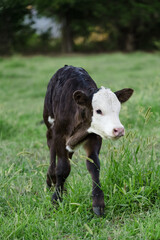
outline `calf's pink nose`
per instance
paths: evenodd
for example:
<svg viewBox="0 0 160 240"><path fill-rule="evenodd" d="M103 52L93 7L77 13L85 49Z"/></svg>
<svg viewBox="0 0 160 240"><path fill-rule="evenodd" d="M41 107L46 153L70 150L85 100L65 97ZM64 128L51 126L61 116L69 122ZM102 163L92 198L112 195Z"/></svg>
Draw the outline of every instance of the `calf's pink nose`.
<svg viewBox="0 0 160 240"><path fill-rule="evenodd" d="M114 128L113 130L113 134L115 137L119 137L124 136L124 128L122 127L118 128Z"/></svg>

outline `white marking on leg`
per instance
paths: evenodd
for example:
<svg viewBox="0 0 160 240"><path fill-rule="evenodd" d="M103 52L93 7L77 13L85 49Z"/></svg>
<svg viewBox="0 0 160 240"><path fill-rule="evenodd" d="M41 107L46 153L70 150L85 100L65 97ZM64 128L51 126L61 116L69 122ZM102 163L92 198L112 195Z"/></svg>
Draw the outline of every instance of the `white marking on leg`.
<svg viewBox="0 0 160 240"><path fill-rule="evenodd" d="M86 145L84 144L88 141L86 140L84 140L84 141L78 144L73 148L75 149L73 149L68 145L66 145L66 150L69 150L67 151L74 153L72 152L77 152L75 151L79 150L80 147Z"/></svg>
<svg viewBox="0 0 160 240"><path fill-rule="evenodd" d="M66 151L67 150L70 152L74 152L74 150L70 148L71 147L67 145L66 147Z"/></svg>

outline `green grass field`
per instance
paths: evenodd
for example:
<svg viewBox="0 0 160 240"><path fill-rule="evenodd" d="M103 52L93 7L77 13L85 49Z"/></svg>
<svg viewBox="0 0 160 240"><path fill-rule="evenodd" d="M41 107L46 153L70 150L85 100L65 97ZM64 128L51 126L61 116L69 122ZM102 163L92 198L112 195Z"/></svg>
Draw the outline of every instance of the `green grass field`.
<svg viewBox="0 0 160 240"><path fill-rule="evenodd" d="M27 57L15 56L11 58L0 58L0 192L0 239L48 240L62 240L93 239L97 240L148 239L156 240L160 239L160 53L152 54L138 52L131 54L123 54L119 53L113 54L48 57L41 56ZM114 91L127 87L131 87L136 91L129 101L122 106L120 117L122 123L125 127L126 136L118 141L103 141L100 157L101 161L101 182L105 197L105 214L102 218L95 216L92 211L91 189L92 187L91 178L86 168L84 151L82 149L77 152L71 162L72 170L66 182L67 193L65 193L63 201L55 209L50 202L52 194L46 188L46 174L49 163L49 153L45 139L46 130L45 126L38 123L42 120L43 103L48 81L58 68L65 64L84 67L96 82L99 87L103 85Z"/></svg>

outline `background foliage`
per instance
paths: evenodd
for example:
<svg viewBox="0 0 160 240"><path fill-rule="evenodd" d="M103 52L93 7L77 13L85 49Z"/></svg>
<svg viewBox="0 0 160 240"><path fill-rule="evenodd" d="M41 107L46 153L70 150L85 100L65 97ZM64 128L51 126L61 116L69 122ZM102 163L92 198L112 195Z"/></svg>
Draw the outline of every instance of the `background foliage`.
<svg viewBox="0 0 160 240"><path fill-rule="evenodd" d="M51 52L60 51L60 47L63 52L82 51L94 52L105 51L124 50L122 51L145 50L152 50L160 48L160 4L159 0L155 0L151 1L147 0L116 0L112 1L104 0L53 0L49 1L37 0L28 0L22 1L18 0L14 1L10 0L1 0L0 5L0 53L3 54L13 53L14 51L25 52L43 52L44 50L43 46L45 46L45 52ZM36 9L41 16L55 17L62 27L62 35L59 40L51 39L49 34L47 35L37 36L32 29L28 25L24 24L24 17L27 15L32 15L32 8Z"/></svg>

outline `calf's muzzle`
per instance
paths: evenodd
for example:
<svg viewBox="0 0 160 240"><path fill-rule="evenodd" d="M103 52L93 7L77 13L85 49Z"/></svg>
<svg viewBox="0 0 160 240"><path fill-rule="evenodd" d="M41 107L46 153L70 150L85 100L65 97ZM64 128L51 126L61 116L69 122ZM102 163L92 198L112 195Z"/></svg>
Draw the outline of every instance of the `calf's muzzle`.
<svg viewBox="0 0 160 240"><path fill-rule="evenodd" d="M113 134L115 137L119 137L124 136L125 133L124 128L125 127L122 127L118 128L114 128L113 130Z"/></svg>

